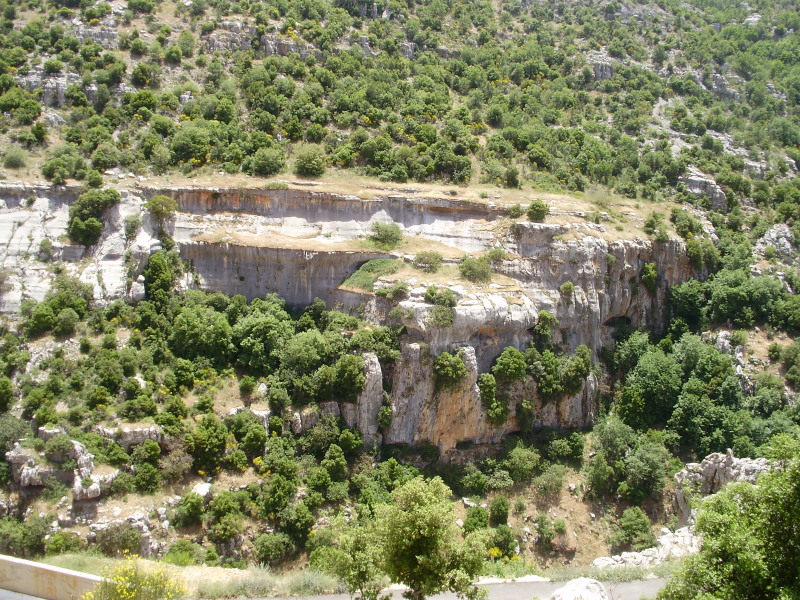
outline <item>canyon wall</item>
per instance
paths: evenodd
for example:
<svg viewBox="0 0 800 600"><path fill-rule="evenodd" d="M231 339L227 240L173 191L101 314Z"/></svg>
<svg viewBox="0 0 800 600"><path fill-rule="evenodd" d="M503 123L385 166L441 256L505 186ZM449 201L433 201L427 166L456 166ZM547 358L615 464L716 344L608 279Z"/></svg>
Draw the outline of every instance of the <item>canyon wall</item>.
<svg viewBox="0 0 800 600"><path fill-rule="evenodd" d="M320 298L331 304L341 303L351 307L351 297L339 294L338 286L364 263L373 259L391 257L385 253L375 252L331 252L250 246L228 243L190 242L179 244L180 256L200 278L200 287L214 291L222 291L230 295L241 294L250 299L276 293L286 300L287 304L294 308L304 308L316 298Z"/></svg>
<svg viewBox="0 0 800 600"><path fill-rule="evenodd" d="M616 324L658 325L668 287L688 279L692 273L681 239L658 243L636 237L610 236L604 226L580 219L566 224L503 220L504 211L490 204L438 198L406 198L391 192L369 198L298 189L272 190L169 188L129 188L121 191L122 202L106 212L104 233L96 246L88 248L69 242L65 235L69 206L81 191L77 188L7 183L0 185L0 240L0 263L4 273L0 310L16 313L23 298L43 299L54 276L56 260L62 270L92 285L99 304L119 298L143 298L142 271L151 253L162 248L143 203L155 194L169 194L178 200L178 212L166 225L189 272L180 284L256 298L275 291L294 307L303 307L318 297L333 305L357 311L376 323L387 323L394 304L407 332L396 364L382 366L372 357L366 372L371 383L355 404L340 408L340 414L373 441L382 439L375 418L386 398L380 381L391 382L388 398L393 414L391 426L381 433L388 444L435 444L446 458L456 458L462 445L480 446L496 443L511 432L538 427L579 428L591 426L597 411L598 380L591 374L578 395L547 403L540 401L532 378L518 384L513 396L530 399L534 410L528 422L521 422L512 405L508 420L500 427L489 424L475 383L507 345L524 350L543 309L558 319L555 342L568 351L583 343L595 353L609 342ZM407 237L448 245L453 255L503 247L507 255L493 266L503 277L479 287L458 279L440 283L453 290L457 298L451 327L436 326L431 319L432 306L423 300L427 285L411 280L408 296L397 304L370 294L338 289L342 282L368 260L394 255L370 250L362 241L375 222L397 223ZM436 390L432 360L442 351L461 353L469 376L451 389ZM659 287L651 293L640 282L646 263L656 265ZM131 239L125 237L125 219L136 214L142 223ZM49 257L39 249L43 239L52 242ZM391 274L379 285L392 286Z"/></svg>

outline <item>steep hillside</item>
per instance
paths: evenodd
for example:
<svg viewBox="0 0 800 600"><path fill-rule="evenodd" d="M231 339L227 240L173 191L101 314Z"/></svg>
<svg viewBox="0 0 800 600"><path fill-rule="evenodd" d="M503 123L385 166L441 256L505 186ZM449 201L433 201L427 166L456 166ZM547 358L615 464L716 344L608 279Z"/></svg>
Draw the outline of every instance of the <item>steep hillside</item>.
<svg viewBox="0 0 800 600"><path fill-rule="evenodd" d="M800 368L797 231L800 73L796 59L800 13L795 3L621 3L276 1L98 2L0 2L0 139L3 158L0 213L0 552L31 556L97 549L111 556L126 550L179 565L315 567L352 586L352 560L365 566L367 592L387 580L416 581L398 573L403 537L386 530L424 504L454 562L433 578L459 591L477 574L517 575L569 563L609 568L632 563L649 568L698 549L691 504L730 481L747 480L798 454Z"/></svg>

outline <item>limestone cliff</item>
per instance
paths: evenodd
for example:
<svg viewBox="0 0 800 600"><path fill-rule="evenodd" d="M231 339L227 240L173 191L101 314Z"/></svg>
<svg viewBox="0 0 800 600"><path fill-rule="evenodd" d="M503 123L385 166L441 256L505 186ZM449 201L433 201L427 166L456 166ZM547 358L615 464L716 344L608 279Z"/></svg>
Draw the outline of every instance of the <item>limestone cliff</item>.
<svg viewBox="0 0 800 600"><path fill-rule="evenodd" d="M23 298L42 299L53 276L53 261L62 261L64 271L92 285L99 303L119 298L137 299L143 296L141 273L151 253L161 248L154 227L143 208L146 200L156 194L169 194L178 200L178 213L165 224L191 274L182 284L255 298L274 291L298 308L318 297L380 323L387 322L392 304L369 294L339 289L342 282L367 260L393 255L372 250L362 241L374 223L396 223L408 239L446 249L450 257L501 247L507 255L493 266L504 278L481 287L456 278L439 283L453 289L458 300L450 327L435 326L430 319L432 306L424 301L426 284L414 283L397 311L407 330L400 357L389 372L371 355L365 356L367 386L356 404L330 407L349 424L359 428L369 443L382 439L376 421L387 388L394 417L383 439L392 444L435 443L446 456L460 443L490 444L519 429L543 426L569 428L590 426L596 413L597 380L590 375L578 396L548 403L540 401L533 380L519 383L514 395L529 399L534 408L531 420L522 424L512 408L507 422L498 428L489 424L475 384L479 373L488 371L506 345L524 349L543 309L559 319L554 341L568 351L583 343L595 352L609 342L616 323L654 324L663 310L666 289L692 276L682 240L653 243L630 234L613 236L604 225L585 221L576 211L563 211L555 224L508 220L505 208L489 203L382 190L360 196L291 187L285 190L178 187L145 187L127 184L120 204L107 211L104 231L96 246L88 248L68 242L65 233L70 205L80 192L80 188L6 183L0 184L0 238L7 240L0 250L4 289L0 297L0 311L16 312ZM435 391L431 362L437 353L461 350L469 376L455 388ZM656 264L659 286L652 294L639 283L646 263ZM139 228L125 233L126 218L138 215ZM297 427L306 428L315 416L297 414ZM393 284L389 276L381 285Z"/></svg>

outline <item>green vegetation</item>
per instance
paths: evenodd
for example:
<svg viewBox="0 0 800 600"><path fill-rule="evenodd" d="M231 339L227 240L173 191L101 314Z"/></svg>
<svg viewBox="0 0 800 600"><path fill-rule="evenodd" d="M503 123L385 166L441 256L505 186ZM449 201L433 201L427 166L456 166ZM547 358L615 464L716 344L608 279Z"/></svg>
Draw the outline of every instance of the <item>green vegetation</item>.
<svg viewBox="0 0 800 600"><path fill-rule="evenodd" d="M781 460L782 468L772 470L760 477L758 486L743 482L731 484L703 503L697 518L696 526L704 540L699 554L688 559L683 567L663 590L659 592L658 598L688 599L704 597L751 598L770 590L778 597L790 597L797 593L798 553L798 539L793 527L798 517L797 496L800 491L800 467L796 440L784 437L781 444L773 446L773 457Z"/></svg>
<svg viewBox="0 0 800 600"><path fill-rule="evenodd" d="M390 275L397 272L400 268L401 264L398 260L392 259L373 259L365 263L341 285L346 287L355 288L372 291L377 280L384 275Z"/></svg>

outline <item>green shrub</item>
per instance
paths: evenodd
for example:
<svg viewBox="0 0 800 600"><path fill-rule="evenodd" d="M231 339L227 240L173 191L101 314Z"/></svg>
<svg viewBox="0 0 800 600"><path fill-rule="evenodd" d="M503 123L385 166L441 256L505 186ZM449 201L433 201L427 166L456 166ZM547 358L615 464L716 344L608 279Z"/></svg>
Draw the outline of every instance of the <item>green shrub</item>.
<svg viewBox="0 0 800 600"><path fill-rule="evenodd" d="M202 546L187 539L183 538L179 538L170 546L168 551L162 560L166 563L184 567L182 566L202 565L205 559L206 551Z"/></svg>
<svg viewBox="0 0 800 600"><path fill-rule="evenodd" d="M492 373L498 381L504 382L525 379L527 366L524 355L520 351L510 346L505 348L495 362L495 364L492 368Z"/></svg>
<svg viewBox="0 0 800 600"><path fill-rule="evenodd" d="M161 223L173 217L178 208L177 200L169 196L163 195L154 195L151 199L146 202L144 206L150 215L157 223Z"/></svg>
<svg viewBox="0 0 800 600"><path fill-rule="evenodd" d="M254 541L255 557L258 562L270 565L275 565L279 563L294 551L294 545L291 538L287 535L283 533L267 533L260 536Z"/></svg>
<svg viewBox="0 0 800 600"><path fill-rule="evenodd" d="M76 533L69 531L58 531L50 535L45 541L46 555L54 555L75 552L79 551L83 545L81 538Z"/></svg>
<svg viewBox="0 0 800 600"><path fill-rule="evenodd" d="M654 294L658 287L658 272L655 263L651 263L647 262L644 266L640 275L642 283L649 293Z"/></svg>
<svg viewBox="0 0 800 600"><path fill-rule="evenodd" d="M463 527L465 534L469 534L479 529L488 527L489 523L489 511L480 506L472 506L467 509Z"/></svg>
<svg viewBox="0 0 800 600"><path fill-rule="evenodd" d="M106 528L97 532L95 542L96 545L100 551L108 556L121 556L125 554L138 554L142 536L140 532L129 523L125 522L113 523Z"/></svg>
<svg viewBox="0 0 800 600"><path fill-rule="evenodd" d="M396 273L400 268L401 264L398 260L392 259L373 259L363 264L356 272L343 282L343 286L347 287L367 290L372 291L376 282L379 277Z"/></svg>
<svg viewBox="0 0 800 600"><path fill-rule="evenodd" d="M294 171L298 176L307 177L320 177L325 173L326 169L327 158L324 149L318 146L309 146L298 151L295 160Z"/></svg>
<svg viewBox="0 0 800 600"><path fill-rule="evenodd" d="M245 170L256 175L267 177L280 173L286 167L286 157L284 151L280 148L259 148L252 157L252 158L245 162Z"/></svg>
<svg viewBox="0 0 800 600"><path fill-rule="evenodd" d="M414 266L426 272L432 273L436 272L440 268L443 261L443 257L440 253L433 251L423 251L416 254L413 262Z"/></svg>
<svg viewBox="0 0 800 600"><path fill-rule="evenodd" d="M511 206L507 207L507 213L509 217L515 219L521 217L525 212L521 205L517 203Z"/></svg>
<svg viewBox="0 0 800 600"><path fill-rule="evenodd" d="M626 508L620 520L618 529L609 537L609 542L614 552L618 552L626 550L639 551L656 546L656 539L651 529L650 520L641 508L637 507Z"/></svg>
<svg viewBox="0 0 800 600"><path fill-rule="evenodd" d="M429 325L440 328L444 328L452 326L454 322L454 312L452 308L445 306L437 306L432 307L429 313L428 320Z"/></svg>
<svg viewBox="0 0 800 600"><path fill-rule="evenodd" d="M494 526L507 524L510 505L508 500L504 495L499 495L492 499L489 508L489 522Z"/></svg>
<svg viewBox="0 0 800 600"><path fill-rule="evenodd" d="M562 487L566 469L563 465L555 464L551 464L538 476L534 478L532 484L538 495L544 498L554 498L558 495Z"/></svg>
<svg viewBox="0 0 800 600"><path fill-rule="evenodd" d="M575 286L572 281L568 281L561 284L559 291L562 297L569 302L571 301L575 290Z"/></svg>
<svg viewBox="0 0 800 600"><path fill-rule="evenodd" d="M20 169L26 167L26 155L25 151L18 147L12 145L7 151L4 158L3 167L10 169Z"/></svg>
<svg viewBox="0 0 800 600"><path fill-rule="evenodd" d="M70 437L65 434L57 434L48 440L45 445L45 455L48 460L59 463L65 462L73 451L73 443Z"/></svg>
<svg viewBox="0 0 800 600"><path fill-rule="evenodd" d="M537 222L542 222L549 212L549 208L547 204L540 200L532 201L527 210L527 214L530 221Z"/></svg>
<svg viewBox="0 0 800 600"><path fill-rule="evenodd" d="M445 288L434 285L430 285L426 289L424 296L424 300L429 303L439 306L453 307L457 306L458 298L454 291L448 288Z"/></svg>
<svg viewBox="0 0 800 600"><path fill-rule="evenodd" d="M61 337L62 336L70 336L75 333L77 325L80 321L80 318L73 308L65 308L59 312L55 319L53 330L54 335Z"/></svg>
<svg viewBox="0 0 800 600"><path fill-rule="evenodd" d="M492 280L492 270L489 261L484 258L465 257L461 262L459 266L459 271L462 277L467 280L476 283L486 283Z"/></svg>
<svg viewBox="0 0 800 600"><path fill-rule="evenodd" d="M396 223L374 223L371 228L372 233L370 234L369 239L378 246L384 249L389 250L394 248L402 242L403 236L401 229Z"/></svg>
<svg viewBox="0 0 800 600"><path fill-rule="evenodd" d="M179 527L184 527L198 524L201 522L204 512L204 502L202 497L195 493L188 493L180 500L175 509L173 520L174 524Z"/></svg>
<svg viewBox="0 0 800 600"><path fill-rule="evenodd" d="M136 466L134 477L134 487L137 492L148 494L152 494L158 491L161 480L161 473L156 467L148 463L144 463Z"/></svg>

